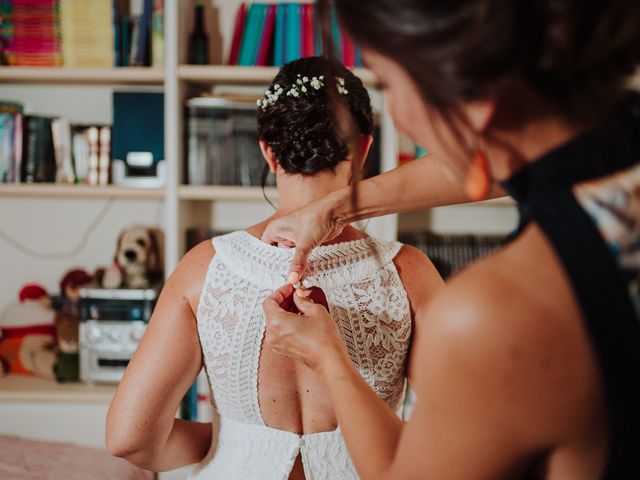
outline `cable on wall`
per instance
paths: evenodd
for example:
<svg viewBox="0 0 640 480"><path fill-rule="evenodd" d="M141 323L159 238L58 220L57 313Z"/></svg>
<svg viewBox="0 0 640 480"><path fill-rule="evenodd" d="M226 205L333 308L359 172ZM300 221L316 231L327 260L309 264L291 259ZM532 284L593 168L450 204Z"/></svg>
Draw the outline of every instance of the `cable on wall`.
<svg viewBox="0 0 640 480"><path fill-rule="evenodd" d="M0 238L20 252L29 257L38 260L52 261L72 259L84 249L90 236L104 218L113 205L114 197L110 197L100 210L93 220L85 230L79 242L71 249L65 252L39 252L23 245L23 243L13 237L0 229Z"/></svg>

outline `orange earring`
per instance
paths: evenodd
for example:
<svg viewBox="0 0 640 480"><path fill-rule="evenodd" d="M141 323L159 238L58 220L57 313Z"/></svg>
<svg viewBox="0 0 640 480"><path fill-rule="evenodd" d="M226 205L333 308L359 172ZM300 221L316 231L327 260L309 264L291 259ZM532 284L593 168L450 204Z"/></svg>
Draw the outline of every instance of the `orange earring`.
<svg viewBox="0 0 640 480"><path fill-rule="evenodd" d="M464 184L465 191L471 200L476 201L486 199L490 191L491 179L491 175L487 158L484 152L480 150L476 150L473 155L471 163L468 169Z"/></svg>

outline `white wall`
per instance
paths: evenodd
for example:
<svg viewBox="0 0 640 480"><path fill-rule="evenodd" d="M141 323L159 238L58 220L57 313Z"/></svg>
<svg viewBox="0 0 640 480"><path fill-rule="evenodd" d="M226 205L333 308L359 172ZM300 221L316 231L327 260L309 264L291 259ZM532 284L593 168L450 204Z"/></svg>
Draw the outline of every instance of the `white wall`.
<svg viewBox="0 0 640 480"><path fill-rule="evenodd" d="M139 201L112 199L0 198L0 309L16 299L19 290L24 283L37 282L42 284L52 293L57 293L59 280L68 269L81 266L91 272L97 267L110 263L115 249L117 236L123 227L135 223L163 225L163 202L159 200L147 200ZM95 86L0 85L0 99L23 102L27 113L63 116L75 123L112 123L112 88ZM24 252L14 246L12 239L30 252ZM92 232L86 232L102 211ZM86 245L81 245L81 238L87 233Z"/></svg>

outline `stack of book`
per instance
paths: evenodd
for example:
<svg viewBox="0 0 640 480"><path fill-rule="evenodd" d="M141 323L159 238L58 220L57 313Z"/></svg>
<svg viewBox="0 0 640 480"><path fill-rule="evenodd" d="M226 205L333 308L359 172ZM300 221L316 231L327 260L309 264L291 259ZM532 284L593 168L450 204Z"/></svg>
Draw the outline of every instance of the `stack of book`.
<svg viewBox="0 0 640 480"><path fill-rule="evenodd" d="M467 265L491 253L505 242L506 237L497 235L442 235L429 232L400 232L397 239L403 243L414 246L422 251L430 258L441 275L446 278Z"/></svg>
<svg viewBox="0 0 640 480"><path fill-rule="evenodd" d="M25 115L22 105L9 102L0 102L0 183L23 183L52 182L59 183L82 183L92 185L107 185L110 179L111 155L110 148L111 127L106 125L70 125L66 119L39 115Z"/></svg>
<svg viewBox="0 0 640 480"><path fill-rule="evenodd" d="M187 158L185 175L189 184L198 185L260 186L261 174L265 162L259 148L258 142L255 99L241 101L210 97L195 97L186 102L186 136ZM380 129L376 127L373 137L373 142L363 175L366 178L380 173ZM267 182L268 187L275 185L274 178L270 175Z"/></svg>
<svg viewBox="0 0 640 480"><path fill-rule="evenodd" d="M238 11L228 61L229 65L254 66L279 66L302 57L328 54L323 42L315 3L281 3L275 4L253 3L242 3ZM334 7L331 14L332 37L336 56L346 67L362 67L361 51L339 25Z"/></svg>
<svg viewBox="0 0 640 480"><path fill-rule="evenodd" d="M13 0L11 1L3 1L2 9L5 16L2 20L5 25L2 30L10 36L5 43L6 58L15 65L22 66L57 66L61 64L60 39L59 6L57 0Z"/></svg>
<svg viewBox="0 0 640 480"><path fill-rule="evenodd" d="M64 65L68 67L109 67L114 65L114 53L113 8L109 0L87 0L80 2L73 0L60 0L60 15L63 40L62 44Z"/></svg>
<svg viewBox="0 0 640 480"><path fill-rule="evenodd" d="M163 55L164 43L163 22L164 0L28 0L0 0L0 49L2 53L1 64L24 66L107 67L116 66L146 66L163 67Z"/></svg>

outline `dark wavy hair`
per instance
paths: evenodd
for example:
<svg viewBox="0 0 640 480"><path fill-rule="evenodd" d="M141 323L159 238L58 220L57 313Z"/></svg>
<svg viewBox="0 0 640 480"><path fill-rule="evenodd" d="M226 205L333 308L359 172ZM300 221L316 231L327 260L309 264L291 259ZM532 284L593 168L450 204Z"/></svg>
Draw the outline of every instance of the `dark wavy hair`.
<svg viewBox="0 0 640 480"><path fill-rule="evenodd" d="M275 77L270 87L271 92L276 84L282 88L283 92L274 104L257 110L258 137L270 147L280 166L288 173L310 175L329 169L335 170L337 164L349 158L350 151L348 134L343 131L334 112L335 102L340 102L339 106L347 112L356 131L362 135L370 135L374 127L373 115L369 95L361 80L339 62L323 57L307 57L287 63L283 66ZM310 78L324 76L324 86L317 90L309 87L306 93L296 97L285 95L299 78L306 77ZM337 94L337 77L343 78L347 94ZM269 169L265 165L263 172L263 186Z"/></svg>
<svg viewBox="0 0 640 480"><path fill-rule="evenodd" d="M593 122L601 119L619 105L626 95L626 80L638 65L640 57L640 0L631 0L439 0L318 0L326 34L328 30L330 3L335 4L340 21L357 43L394 60L411 76L426 103L442 116L459 140L461 136L454 126L453 119L460 120L459 102L493 97L502 102L502 107L519 102L518 88L530 91L552 112L572 121ZM518 114L525 122L530 113L523 107Z"/></svg>

